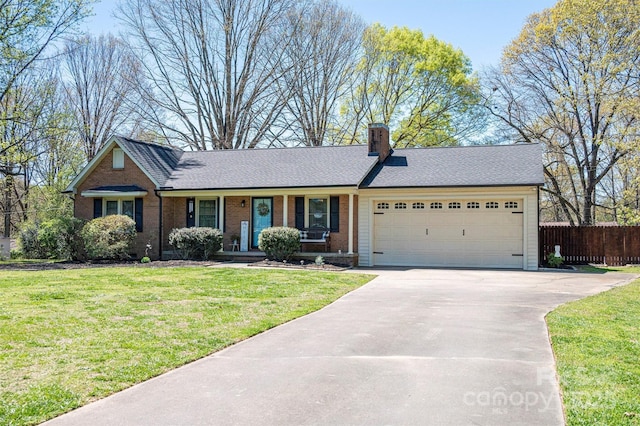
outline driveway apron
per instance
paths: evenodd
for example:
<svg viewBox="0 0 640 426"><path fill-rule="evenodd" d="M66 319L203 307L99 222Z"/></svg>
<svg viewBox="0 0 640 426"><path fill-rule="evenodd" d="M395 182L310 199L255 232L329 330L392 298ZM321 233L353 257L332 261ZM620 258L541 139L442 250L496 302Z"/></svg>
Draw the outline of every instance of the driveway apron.
<svg viewBox="0 0 640 426"><path fill-rule="evenodd" d="M307 425L345 424L450 425L560 425L564 422L553 358L544 318L545 314L560 304L629 282L631 275L613 273L601 274L423 269L359 270L379 274L375 280L317 312L286 324L183 367L81 408L51 421L50 425Z"/></svg>

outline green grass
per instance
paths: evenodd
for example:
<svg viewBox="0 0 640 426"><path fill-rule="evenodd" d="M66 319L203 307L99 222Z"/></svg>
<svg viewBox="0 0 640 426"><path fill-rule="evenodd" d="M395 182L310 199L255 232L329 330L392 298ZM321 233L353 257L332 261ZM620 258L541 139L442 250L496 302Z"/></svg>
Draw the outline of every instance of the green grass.
<svg viewBox="0 0 640 426"><path fill-rule="evenodd" d="M640 425L640 279L631 284L561 306L547 316L547 320L556 361L568 425Z"/></svg>
<svg viewBox="0 0 640 426"><path fill-rule="evenodd" d="M640 274L640 266L622 266L612 267L614 266L601 267L590 265L577 265L577 269L582 272L594 273L618 272Z"/></svg>
<svg viewBox="0 0 640 426"><path fill-rule="evenodd" d="M318 309L370 280L373 276L320 272L249 269L197 268L105 268L34 272L22 271L0 271L0 425L35 424L187 363L270 328Z"/></svg>

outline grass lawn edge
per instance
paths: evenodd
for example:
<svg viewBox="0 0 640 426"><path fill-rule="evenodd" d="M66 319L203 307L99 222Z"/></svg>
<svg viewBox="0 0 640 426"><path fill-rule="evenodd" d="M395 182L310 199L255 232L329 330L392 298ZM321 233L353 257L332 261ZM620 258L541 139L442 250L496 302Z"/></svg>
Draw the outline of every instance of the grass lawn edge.
<svg viewBox="0 0 640 426"><path fill-rule="evenodd" d="M560 304L544 315L548 338L552 351L556 378L565 424L569 426L598 424L617 425L640 425L640 402L629 399L629 394L640 395L640 383L631 386L631 391L627 392L626 379L615 380L630 374L628 359L640 360L640 343L636 340L629 354L628 348L621 350L611 350L608 346L614 346L628 338L629 330L633 336L634 328L625 321L618 325L619 320L629 314L640 321L640 267L581 272L600 274L610 272L623 272L632 274L629 278L599 292ZM621 357L620 361L606 366L606 361ZM610 336L603 336L608 328L615 329ZM635 374L640 378L640 367ZM629 304L634 310L626 309ZM618 299L621 304L613 303Z"/></svg>

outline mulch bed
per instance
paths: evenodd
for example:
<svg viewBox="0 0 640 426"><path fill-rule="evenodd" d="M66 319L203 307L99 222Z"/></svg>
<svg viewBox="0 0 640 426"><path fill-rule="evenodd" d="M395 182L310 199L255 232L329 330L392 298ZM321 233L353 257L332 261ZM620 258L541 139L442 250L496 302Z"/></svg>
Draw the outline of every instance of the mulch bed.
<svg viewBox="0 0 640 426"><path fill-rule="evenodd" d="M344 267L326 263L321 265L318 265L313 262L298 261L282 262L274 261L266 259L258 262L249 263L248 266L253 267L271 267L280 268L297 269L314 270L337 271L343 271L348 268Z"/></svg>
<svg viewBox="0 0 640 426"><path fill-rule="evenodd" d="M98 261L86 262L72 261L32 263L0 263L0 270L53 270L76 269L114 267L139 267L144 268L155 267L205 267L220 264L216 262L192 261L178 260L170 260L166 261L155 261L148 263L142 263L138 261Z"/></svg>
<svg viewBox="0 0 640 426"><path fill-rule="evenodd" d="M153 261L149 263L142 263L138 261L104 261L82 262L74 261L31 263L0 263L0 270L27 270L32 271L55 270L114 267L129 267L150 268L173 267L202 267L219 266L233 263L229 262L201 261L179 260L167 260L163 261ZM287 263L265 260L247 264L248 266L255 267L272 267L294 269L304 269L334 271L341 271L347 269L336 265L326 264L319 266L312 262L295 262Z"/></svg>

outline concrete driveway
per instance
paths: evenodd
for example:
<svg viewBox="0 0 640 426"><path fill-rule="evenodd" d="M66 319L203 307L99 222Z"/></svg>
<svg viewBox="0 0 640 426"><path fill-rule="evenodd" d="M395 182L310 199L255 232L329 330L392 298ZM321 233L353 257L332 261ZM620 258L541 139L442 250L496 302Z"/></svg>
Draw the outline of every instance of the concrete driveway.
<svg viewBox="0 0 640 426"><path fill-rule="evenodd" d="M596 274L533 272L410 269L406 270L364 271L380 274L375 280L320 311L274 329L208 357L55 419L49 425L305 425L309 424L484 425L556 425L564 423L553 359L544 319L545 314L558 305L626 283L633 276L613 273Z"/></svg>

